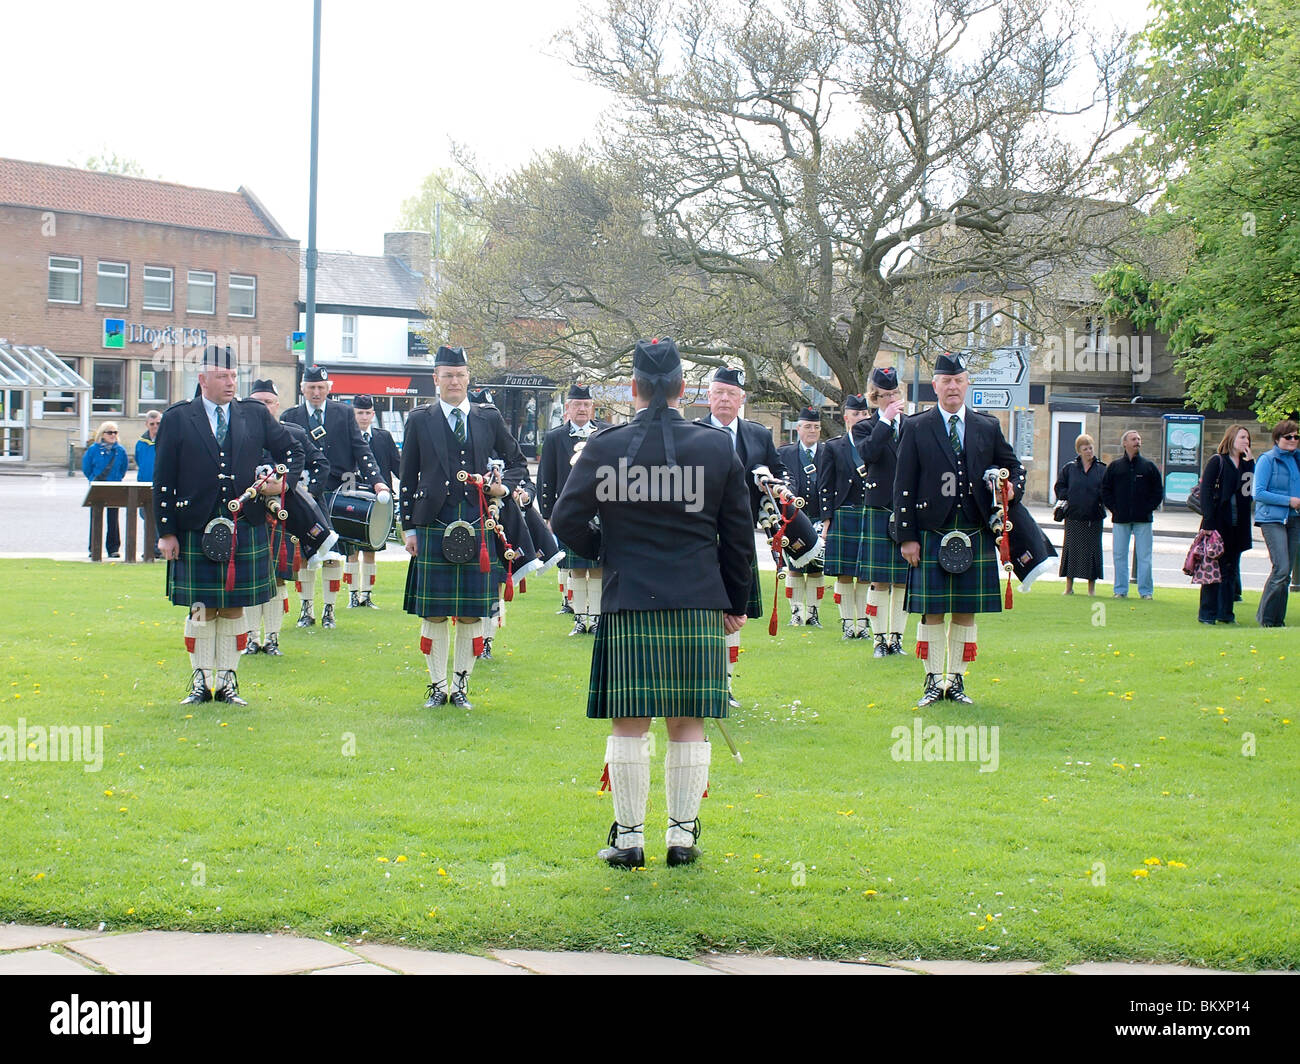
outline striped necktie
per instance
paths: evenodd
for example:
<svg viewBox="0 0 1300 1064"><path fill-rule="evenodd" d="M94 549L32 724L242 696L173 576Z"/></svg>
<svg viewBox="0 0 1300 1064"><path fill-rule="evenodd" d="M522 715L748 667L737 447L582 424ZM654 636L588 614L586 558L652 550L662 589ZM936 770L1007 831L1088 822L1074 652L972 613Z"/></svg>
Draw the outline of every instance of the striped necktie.
<svg viewBox="0 0 1300 1064"><path fill-rule="evenodd" d="M959 417L956 413L949 416L949 438L954 454L960 456L963 449L962 444L957 429Z"/></svg>
<svg viewBox="0 0 1300 1064"><path fill-rule="evenodd" d="M226 441L228 433L228 427L222 406L216 406L216 422L215 437L219 447L223 447Z"/></svg>
<svg viewBox="0 0 1300 1064"><path fill-rule="evenodd" d="M467 441L463 413L458 406L457 408L453 408L453 430L458 440L463 444Z"/></svg>

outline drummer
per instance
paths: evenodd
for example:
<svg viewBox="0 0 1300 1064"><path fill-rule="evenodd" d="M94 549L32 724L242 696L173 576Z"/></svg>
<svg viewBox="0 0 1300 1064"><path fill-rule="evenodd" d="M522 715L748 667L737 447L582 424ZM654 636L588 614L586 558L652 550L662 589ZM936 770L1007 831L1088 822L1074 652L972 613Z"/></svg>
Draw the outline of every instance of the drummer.
<svg viewBox="0 0 1300 1064"><path fill-rule="evenodd" d="M824 573L836 579L834 599L839 609L843 639L867 638L870 633L866 596L868 581L858 581L864 519L865 465L856 445L855 426L869 416L868 404L864 396L851 394L844 399L843 410L846 432L828 443L824 460L818 469L818 506L824 525L825 542Z"/></svg>
<svg viewBox="0 0 1300 1064"><path fill-rule="evenodd" d="M368 446L385 485L395 485L400 474L400 453L390 432L375 424L374 400L370 395L362 394L354 397L351 404L364 442ZM348 543L349 551L345 580L350 586L349 608L362 607L377 609L371 598L376 578L376 551L386 550L386 543L380 543L373 551L355 543ZM354 473L359 479L364 475L358 468Z"/></svg>
<svg viewBox="0 0 1300 1064"><path fill-rule="evenodd" d="M808 512L814 521L818 521L817 482L818 469L825 457L826 445L820 442L821 430L820 414L809 406L801 411L796 428L799 441L778 448L777 452L790 476L790 486L795 495L808 501ZM790 607L790 626L822 627L818 613L824 590L821 559L817 559L800 568L790 567L787 574L786 594Z"/></svg>
<svg viewBox="0 0 1300 1064"><path fill-rule="evenodd" d="M874 628L874 658L903 654L902 637L906 622L905 596L908 567L889 532L893 503L893 488L898 450L905 423L905 401L900 390L896 368L874 368L869 377L866 398L873 412L864 424L866 436L859 449L866 466L864 524L859 568L860 576L870 581L867 597L867 611Z"/></svg>

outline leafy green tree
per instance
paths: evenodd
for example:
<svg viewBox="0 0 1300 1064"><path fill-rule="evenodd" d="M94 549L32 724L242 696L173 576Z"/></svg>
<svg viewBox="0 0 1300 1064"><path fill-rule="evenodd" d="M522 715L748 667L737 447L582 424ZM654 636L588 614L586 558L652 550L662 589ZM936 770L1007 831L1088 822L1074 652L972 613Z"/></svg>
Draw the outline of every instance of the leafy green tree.
<svg viewBox="0 0 1300 1064"><path fill-rule="evenodd" d="M439 168L429 172L415 195L403 200L396 224L400 229L427 232L434 237L434 259L452 258L467 252L481 244L482 234L476 223L475 203L481 192L449 168Z"/></svg>
<svg viewBox="0 0 1300 1064"><path fill-rule="evenodd" d="M71 160L69 165L78 166L83 169L143 178L148 177L142 166L135 160L128 157L119 156L105 148L100 153L90 156L82 164Z"/></svg>

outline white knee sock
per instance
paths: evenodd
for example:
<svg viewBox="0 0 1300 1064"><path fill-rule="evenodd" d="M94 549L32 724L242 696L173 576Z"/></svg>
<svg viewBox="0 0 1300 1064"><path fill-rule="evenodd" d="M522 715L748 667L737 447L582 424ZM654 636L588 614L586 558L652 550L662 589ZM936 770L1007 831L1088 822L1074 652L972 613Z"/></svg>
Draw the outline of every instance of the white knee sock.
<svg viewBox="0 0 1300 1064"><path fill-rule="evenodd" d="M574 577L570 575L570 604L576 617L582 618L587 612L587 578Z"/></svg>
<svg viewBox="0 0 1300 1064"><path fill-rule="evenodd" d="M361 579L361 564L359 556L356 560L349 559L346 564L343 577L344 583L348 584L350 592L358 592L363 590Z"/></svg>
<svg viewBox="0 0 1300 1064"><path fill-rule="evenodd" d="M945 673L945 655L946 647L945 628L943 624L927 624L922 622L917 625L917 644L916 655L924 662L926 674L932 674L941 679Z"/></svg>
<svg viewBox="0 0 1300 1064"><path fill-rule="evenodd" d="M206 622L191 616L185 620L185 644L190 657L191 666L193 671L202 671L206 685L211 689L214 685L214 679L216 663L216 622L212 620Z"/></svg>
<svg viewBox="0 0 1300 1064"><path fill-rule="evenodd" d="M619 831L615 838L615 845L621 849L644 847L644 822L649 790L649 736L632 737L611 735L607 740L606 756L616 823L632 831Z"/></svg>
<svg viewBox="0 0 1300 1064"><path fill-rule="evenodd" d="M889 593L889 623L887 631L891 634L895 634L901 637L906 628L907 616L904 606L905 596L905 586L891 586Z"/></svg>
<svg viewBox="0 0 1300 1064"><path fill-rule="evenodd" d="M732 676L738 660L740 641L740 633L736 632L725 636L725 640L727 648L727 676L728 690L731 686Z"/></svg>
<svg viewBox="0 0 1300 1064"><path fill-rule="evenodd" d="M313 601L316 579L316 573L314 569L303 568L298 570L295 575L296 588L302 600L309 602Z"/></svg>
<svg viewBox="0 0 1300 1064"><path fill-rule="evenodd" d="M482 651L482 620L477 619L467 622L457 622L453 656L453 689L467 693L469 677L473 670L477 654Z"/></svg>
<svg viewBox="0 0 1300 1064"><path fill-rule="evenodd" d="M869 584L866 595L866 614L877 636L883 635L890 630L887 626L889 621L889 594L887 588Z"/></svg>
<svg viewBox="0 0 1300 1064"><path fill-rule="evenodd" d="M964 675L968 663L976 658L976 626L950 623L948 635L948 661L947 672L951 675Z"/></svg>
<svg viewBox="0 0 1300 1064"><path fill-rule="evenodd" d="M428 619L422 619L420 646L421 652L426 658L431 681L436 685L442 685L445 690L447 675L447 657L450 638L449 633L450 621L435 622Z"/></svg>
<svg viewBox="0 0 1300 1064"><path fill-rule="evenodd" d="M666 834L667 846L691 846L695 842L691 829L695 828L702 795L707 788L711 751L711 746L707 741L689 742L675 742L669 741L665 761L667 810L669 825Z"/></svg>
<svg viewBox="0 0 1300 1064"><path fill-rule="evenodd" d="M601 613L601 605L603 582L603 576L590 576L587 581L587 615L592 620L598 620Z"/></svg>
<svg viewBox="0 0 1300 1064"><path fill-rule="evenodd" d="M245 616L241 616L233 618L220 616L215 620L215 665L218 685L224 680L223 673L235 674L246 640L247 632Z"/></svg>
<svg viewBox="0 0 1300 1064"><path fill-rule="evenodd" d="M862 633L869 632L871 626L868 617L868 594L869 584L856 581L853 585L854 595L854 618L857 632Z"/></svg>
<svg viewBox="0 0 1300 1064"><path fill-rule="evenodd" d="M852 582L847 583L838 579L835 585L835 597L841 623L847 622L851 625L855 619L854 586Z"/></svg>
<svg viewBox="0 0 1300 1064"><path fill-rule="evenodd" d="M356 590L368 594L372 591L376 581L377 571L377 564L374 562L367 562L363 560L359 562L360 585Z"/></svg>
<svg viewBox="0 0 1300 1064"><path fill-rule="evenodd" d="M324 605L331 606L335 604L342 582L343 568L340 562L335 561L322 566L322 596Z"/></svg>

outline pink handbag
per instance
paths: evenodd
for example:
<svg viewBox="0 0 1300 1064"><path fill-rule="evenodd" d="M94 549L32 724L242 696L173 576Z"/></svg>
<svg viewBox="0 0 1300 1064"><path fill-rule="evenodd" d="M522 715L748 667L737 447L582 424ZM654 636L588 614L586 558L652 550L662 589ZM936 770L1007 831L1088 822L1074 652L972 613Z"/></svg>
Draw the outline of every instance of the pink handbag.
<svg viewBox="0 0 1300 1064"><path fill-rule="evenodd" d="M1196 585L1218 584L1222 578L1220 565L1217 559L1223 554L1224 546L1221 536L1216 530L1207 530L1201 529L1197 534L1186 556L1183 567L1184 573L1191 577L1191 582Z"/></svg>

